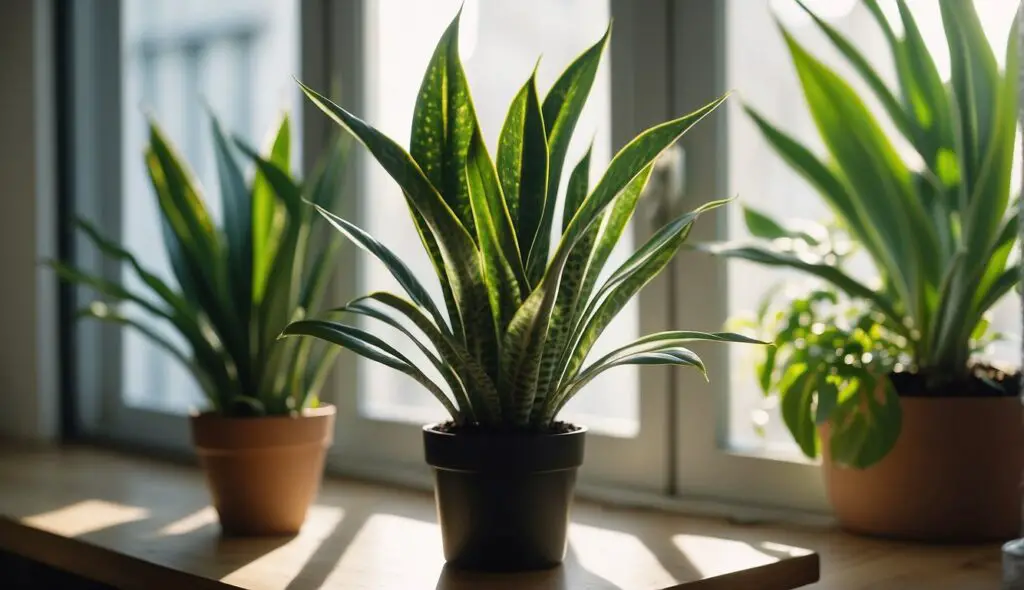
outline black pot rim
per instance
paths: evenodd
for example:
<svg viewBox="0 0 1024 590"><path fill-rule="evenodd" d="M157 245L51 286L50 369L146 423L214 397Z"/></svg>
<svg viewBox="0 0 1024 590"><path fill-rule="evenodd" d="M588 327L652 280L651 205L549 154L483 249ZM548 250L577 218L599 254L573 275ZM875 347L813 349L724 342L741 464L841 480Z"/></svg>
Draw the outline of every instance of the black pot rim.
<svg viewBox="0 0 1024 590"><path fill-rule="evenodd" d="M437 469L474 472L502 472L531 473L574 469L582 465L584 457L584 442L588 429L584 426L574 424L576 430L556 433L504 432L488 433L484 431L465 434L436 431L439 422L423 426L425 461Z"/></svg>

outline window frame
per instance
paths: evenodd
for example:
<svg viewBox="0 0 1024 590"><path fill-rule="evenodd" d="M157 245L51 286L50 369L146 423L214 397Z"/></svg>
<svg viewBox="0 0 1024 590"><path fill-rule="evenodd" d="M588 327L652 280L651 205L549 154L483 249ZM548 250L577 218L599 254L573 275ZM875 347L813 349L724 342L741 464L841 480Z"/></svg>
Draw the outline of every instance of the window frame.
<svg viewBox="0 0 1024 590"><path fill-rule="evenodd" d="M829 512L819 468L810 462L736 451L728 446L728 354L722 346L696 346L712 377L710 386L693 370L647 367L640 372L640 434L635 440L588 434L588 456L580 475L581 494L620 503L734 514L823 515ZM613 151L646 127L700 107L724 91L725 4L714 0L610 0L615 29L609 57L612 69ZM120 132L112 133L97 150L95 129L119 130L121 113L119 2L115 0L79 0L70 4L72 36L65 56L71 91L63 106L67 113L73 157L70 173L74 207L107 228L120 228L121 163ZM126 406L120 401L121 341L119 328L97 322L79 322L71 332L75 383L77 430L85 438L190 457L192 453L186 417ZM332 472L422 487L430 486L430 472L422 459L421 426L363 417L358 412L358 360L352 354L339 355L326 399L338 405L337 429L327 465ZM300 0L301 77L312 86L329 89L359 113L365 16L363 1ZM649 237L657 222L727 193L724 140L728 113L725 108L687 133L681 143L683 159L666 158L636 213L636 240ZM640 314L640 332L664 329L665 324L718 331L727 317L724 298L709 296L727 289L725 261L683 251L674 262L640 294L640 309L666 309L666 315ZM307 100L302 113L303 170L309 170L336 127ZM690 240L697 241L722 237L730 211L720 210L697 223ZM118 265L102 259L77 235L72 247L82 265L117 277ZM355 149L345 194L358 194L366 155ZM349 277L361 262L355 247L343 248L339 263ZM358 285L335 281L332 300L343 301L361 293ZM359 220L362 199L342 199L340 214ZM75 308L86 302L83 290L75 290Z"/></svg>
<svg viewBox="0 0 1024 590"><path fill-rule="evenodd" d="M120 276L120 264L103 258L69 221L81 213L105 231L117 233L121 227L122 177L122 74L121 3L117 0L78 0L64 4L69 13L69 40L61 57L67 63L68 97L60 106L66 115L70 149L70 214L62 218L63 230L72 236L70 249L77 265L112 279ZM135 447L173 455L192 455L191 440L186 416L129 406L121 400L122 329L106 322L75 322L65 336L73 342L71 358L63 360L71 365L76 382L69 384L76 406L70 431L84 439ZM329 0L300 0L300 74L304 79L320 84L329 80L330 64L328 58L325 16L330 9ZM306 104L301 118L302 170L312 170L313 160L326 144L330 127ZM74 288L62 317L73 318L76 311L93 299L86 289ZM103 146L97 145L99 137L103 137Z"/></svg>
<svg viewBox="0 0 1024 590"><path fill-rule="evenodd" d="M699 353L706 364L711 379L710 394L699 377L678 371L674 389L677 395L674 413L680 439L675 465L680 497L709 498L727 502L823 514L830 511L819 466L796 455L773 455L766 452L740 451L729 444L729 351L723 346L698 346ZM676 32L672 54L677 57L673 73L673 102L678 112L688 112L726 92L725 60L727 3L737 0L676 0L671 21ZM690 208L708 199L729 195L726 141L730 111L724 109L688 133L681 142L687 154L683 207ZM714 292L726 293L729 287L725 259L694 252L682 252L673 265L677 295L677 316L698 322L694 329L718 330L729 319L725 297L710 297L691 286L695 284L714 285ZM738 208L721 208L705 223L698 223L691 234L690 241L709 241L726 238L729 216L738 214ZM706 58L709 47L712 59Z"/></svg>

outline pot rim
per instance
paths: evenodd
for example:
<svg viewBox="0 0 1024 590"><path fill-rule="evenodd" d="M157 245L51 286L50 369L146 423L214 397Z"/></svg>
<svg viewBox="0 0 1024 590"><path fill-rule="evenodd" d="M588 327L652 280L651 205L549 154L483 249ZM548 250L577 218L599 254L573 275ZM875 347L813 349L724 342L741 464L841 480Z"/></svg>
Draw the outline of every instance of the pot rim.
<svg viewBox="0 0 1024 590"><path fill-rule="evenodd" d="M246 417L221 415L210 410L199 411L194 409L189 412L190 421L211 421L247 423L285 421L293 421L321 418L337 414L337 408L334 404L322 403L315 408L304 408L299 415L275 415Z"/></svg>
<svg viewBox="0 0 1024 590"><path fill-rule="evenodd" d="M433 429L437 424L423 426L424 457L428 465L440 470L468 472L533 473L574 469L583 464L587 428L580 426L570 432L555 433L505 432L462 434L438 431Z"/></svg>
<svg viewBox="0 0 1024 590"><path fill-rule="evenodd" d="M576 428L568 432L546 433L523 431L510 431L488 430L482 429L478 432L468 433L457 433L440 431L435 428L448 421L441 421L422 425L422 431L426 434L439 437L456 438L483 438L508 440L517 438L526 439L556 438L583 435L589 431L588 426L572 423L566 423Z"/></svg>

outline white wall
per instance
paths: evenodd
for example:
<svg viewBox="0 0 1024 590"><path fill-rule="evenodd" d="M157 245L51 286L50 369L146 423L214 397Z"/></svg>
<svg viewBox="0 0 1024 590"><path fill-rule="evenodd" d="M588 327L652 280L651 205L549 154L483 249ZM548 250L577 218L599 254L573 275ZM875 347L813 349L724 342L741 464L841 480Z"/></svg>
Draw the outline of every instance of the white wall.
<svg viewBox="0 0 1024 590"><path fill-rule="evenodd" d="M52 43L52 3L48 0L12 0L0 2L0 357L0 437L34 440L56 439L58 428L58 354L56 320L56 283L51 273L37 264L41 258L55 255L54 202L55 171L53 153L54 147Z"/></svg>

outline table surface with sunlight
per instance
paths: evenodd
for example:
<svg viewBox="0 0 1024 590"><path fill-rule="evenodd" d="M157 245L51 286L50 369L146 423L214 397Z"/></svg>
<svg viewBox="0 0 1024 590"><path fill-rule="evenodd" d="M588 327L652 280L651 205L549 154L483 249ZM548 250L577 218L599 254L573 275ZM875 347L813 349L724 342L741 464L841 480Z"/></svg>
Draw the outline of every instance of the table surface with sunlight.
<svg viewBox="0 0 1024 590"><path fill-rule="evenodd" d="M764 590L796 588L818 580L818 555L769 529L757 526L733 527L719 522L623 509L610 509L582 501L575 507L565 565L550 570L512 574L476 574L445 569L433 500L429 494L351 481L328 479L299 536L271 538L222 538L198 469L88 449L67 449L59 451L0 452L0 551L11 551L59 567L76 561L70 557L82 543L105 550L78 565L86 570L71 572L121 588L194 587L216 587L215 582L251 589L373 588L378 589L544 588L653 590L670 587L720 589L757 587ZM128 568L128 557L168 569ZM30 549L32 535L46 535L36 542L37 554Z"/></svg>

